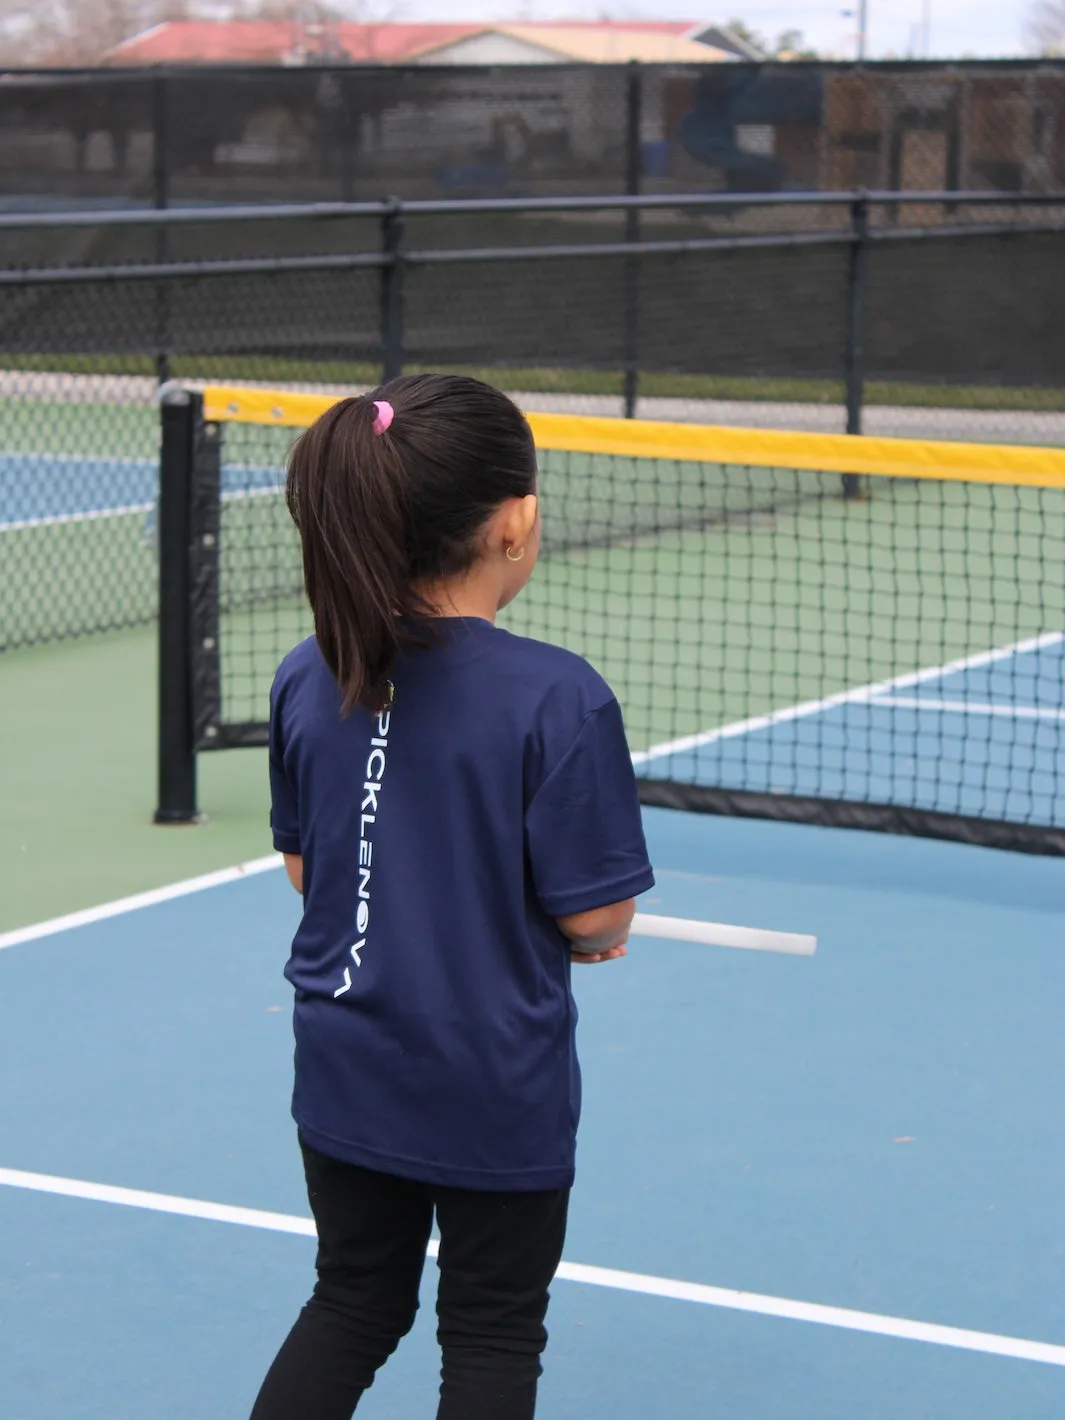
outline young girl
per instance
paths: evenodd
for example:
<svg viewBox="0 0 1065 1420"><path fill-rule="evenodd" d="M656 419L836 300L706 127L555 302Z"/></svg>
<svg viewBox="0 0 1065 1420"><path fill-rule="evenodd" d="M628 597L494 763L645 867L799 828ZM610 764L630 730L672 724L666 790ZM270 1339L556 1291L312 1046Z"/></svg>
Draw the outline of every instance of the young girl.
<svg viewBox="0 0 1065 1420"><path fill-rule="evenodd" d="M349 1420L363 1392L413 1323L434 1214L440 1231L438 1329L443 1359L439 1420L529 1420L534 1412L549 1286L562 1254L580 1101L570 961L601 963L623 957L636 895L653 886L619 706L604 681L579 656L496 628L496 614L522 590L536 563L540 532L534 440L524 416L501 392L473 379L428 375L397 379L371 397L347 399L329 410L299 441L291 458L286 499L301 534L306 585L317 631L282 663L271 695L272 836L305 907L285 974L295 987L295 1116L318 1237L317 1285L269 1371L252 1420Z"/></svg>

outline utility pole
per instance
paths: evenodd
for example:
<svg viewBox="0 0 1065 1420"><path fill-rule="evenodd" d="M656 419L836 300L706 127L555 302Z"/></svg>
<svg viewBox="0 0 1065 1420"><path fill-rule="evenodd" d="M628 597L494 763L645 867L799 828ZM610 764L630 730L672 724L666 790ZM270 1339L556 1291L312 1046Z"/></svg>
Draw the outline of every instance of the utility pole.
<svg viewBox="0 0 1065 1420"><path fill-rule="evenodd" d="M867 54L868 28L868 0L860 0L859 13L857 57L859 61L864 61Z"/></svg>

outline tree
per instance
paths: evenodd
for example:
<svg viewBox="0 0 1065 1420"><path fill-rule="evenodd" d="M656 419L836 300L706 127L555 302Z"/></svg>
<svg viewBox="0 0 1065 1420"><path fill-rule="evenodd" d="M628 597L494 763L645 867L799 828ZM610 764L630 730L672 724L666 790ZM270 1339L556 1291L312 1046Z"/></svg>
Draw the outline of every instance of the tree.
<svg viewBox="0 0 1065 1420"><path fill-rule="evenodd" d="M760 52L765 58L814 60L819 57L815 50L807 46L802 32L794 27L780 33L775 42L770 40L740 20L730 20L727 28L740 39ZM1065 4L1065 0L1056 0L1056 3Z"/></svg>
<svg viewBox="0 0 1065 1420"><path fill-rule="evenodd" d="M285 21L305 23L334 23L342 18L341 9L321 0L237 0L232 7L233 18L253 20ZM362 6L350 4L342 7L346 17L360 19Z"/></svg>
<svg viewBox="0 0 1065 1420"><path fill-rule="evenodd" d="M1065 55L1065 0L1037 0L1032 11L1029 27L1031 36L1040 53L1048 56Z"/></svg>
<svg viewBox="0 0 1065 1420"><path fill-rule="evenodd" d="M6 63L21 65L38 64L95 64L104 58L114 47L156 23L197 18L202 10L196 0L0 0L0 58Z"/></svg>
<svg viewBox="0 0 1065 1420"><path fill-rule="evenodd" d="M143 0L3 0L0 4L0 32L6 36L5 55L9 62L19 63L90 64L96 62L112 48L152 22L151 6Z"/></svg>
<svg viewBox="0 0 1065 1420"><path fill-rule="evenodd" d="M769 56L771 47L764 37L741 20L737 19L728 20L727 28L738 38L767 57Z"/></svg>
<svg viewBox="0 0 1065 1420"><path fill-rule="evenodd" d="M782 58L786 57L801 60L815 60L819 57L817 51L806 44L804 35L800 30L793 28L782 32L778 38L774 57Z"/></svg>

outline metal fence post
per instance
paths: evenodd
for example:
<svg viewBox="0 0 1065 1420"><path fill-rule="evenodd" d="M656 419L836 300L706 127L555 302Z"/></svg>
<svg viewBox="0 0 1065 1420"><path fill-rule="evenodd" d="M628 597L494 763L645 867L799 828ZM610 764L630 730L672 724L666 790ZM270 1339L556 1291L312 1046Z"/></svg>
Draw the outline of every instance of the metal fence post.
<svg viewBox="0 0 1065 1420"><path fill-rule="evenodd" d="M346 74L341 76L333 75L340 93L339 108L340 161L339 170L340 201L348 203L355 201L356 178L355 169L355 152L359 132L354 90L359 81L351 75Z"/></svg>
<svg viewBox="0 0 1065 1420"><path fill-rule="evenodd" d="M404 361L404 276L402 251L404 236L403 206L399 199L392 198L389 202L382 224L382 251L386 261L381 270L381 316L382 382L386 382L402 374Z"/></svg>
<svg viewBox="0 0 1065 1420"><path fill-rule="evenodd" d="M846 432L851 435L861 435L864 397L869 253L869 198L863 191L857 195L851 207L852 237L848 253L846 304L846 340L845 363L846 400ZM857 498L860 494L860 479L858 475L846 474L843 478L844 498Z"/></svg>
<svg viewBox="0 0 1065 1420"><path fill-rule="evenodd" d="M170 158L168 81L163 75L155 75L152 89L154 143L153 164L153 206L157 209L167 209L170 204ZM157 380L164 385L171 377L170 347L171 343L170 288L165 282L157 285L155 295L156 314L155 345L155 361ZM155 261L162 266L170 260L170 236L166 226L162 224L155 228Z"/></svg>
<svg viewBox="0 0 1065 1420"><path fill-rule="evenodd" d="M157 824L188 823L198 820L190 654L190 553L193 462L197 430L203 398L179 387L163 391L161 405L162 432L158 513L159 569L158 686L158 800L154 817Z"/></svg>
<svg viewBox="0 0 1065 1420"><path fill-rule="evenodd" d="M640 261L638 255L632 254L624 259L624 377L623 393L625 418L635 418L639 393L639 329ZM632 61L628 67L626 95L626 194L639 197L642 187L642 70L638 61ZM636 244L640 236L640 213L638 208L630 206L625 215L625 243Z"/></svg>

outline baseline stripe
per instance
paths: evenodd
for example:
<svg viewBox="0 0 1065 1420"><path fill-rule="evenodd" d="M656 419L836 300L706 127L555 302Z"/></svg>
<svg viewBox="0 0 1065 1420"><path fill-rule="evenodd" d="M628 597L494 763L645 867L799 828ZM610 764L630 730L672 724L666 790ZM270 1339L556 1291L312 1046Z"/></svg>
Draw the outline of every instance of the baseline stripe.
<svg viewBox="0 0 1065 1420"><path fill-rule="evenodd" d="M556 1273L559 1280L644 1295L959 1349L1065 1367L1065 1346L737 1290L606 1268L563 1262ZM307 1218L10 1169L0 1168L0 1185L32 1191L287 1234L314 1237L314 1223ZM430 1257L438 1254L435 1242L428 1249Z"/></svg>
<svg viewBox="0 0 1065 1420"><path fill-rule="evenodd" d="M1052 631L999 648L973 654L938 666L926 668L788 707L666 742L632 754L632 762L638 766L652 760L814 715L851 703L867 703L896 690L940 679L952 674L979 668L1011 657L1032 653L1065 642L1065 631Z"/></svg>
<svg viewBox="0 0 1065 1420"><path fill-rule="evenodd" d="M901 1339L979 1352L1052 1365L1065 1366L1065 1346L1034 1341L765 1295L589 1266L563 1263L556 1274L560 1279L658 1297Z"/></svg>
<svg viewBox="0 0 1065 1420"><path fill-rule="evenodd" d="M313 1220L290 1215L84 1181L11 1169L0 1168L0 1185L32 1191L192 1218L285 1233L315 1237L315 1227Z"/></svg>
<svg viewBox="0 0 1065 1420"><path fill-rule="evenodd" d="M0 950L192 894L280 867L283 861L281 854L272 855L154 889L0 934Z"/></svg>

